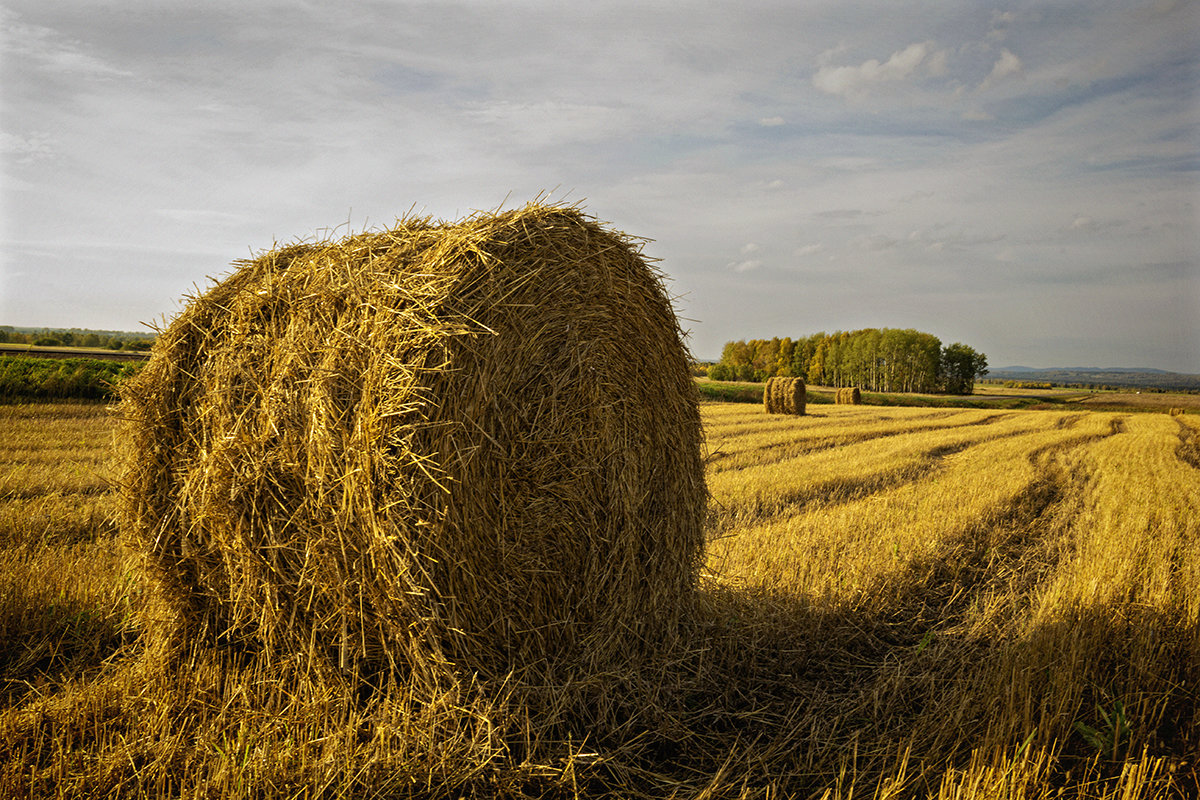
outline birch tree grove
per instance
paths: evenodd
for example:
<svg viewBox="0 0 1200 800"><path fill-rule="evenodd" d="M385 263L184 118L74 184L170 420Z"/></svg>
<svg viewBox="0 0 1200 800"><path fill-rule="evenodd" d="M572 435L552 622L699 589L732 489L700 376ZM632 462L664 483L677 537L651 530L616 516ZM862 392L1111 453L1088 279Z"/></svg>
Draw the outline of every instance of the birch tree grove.
<svg viewBox="0 0 1200 800"><path fill-rule="evenodd" d="M710 377L719 380L764 381L771 377L800 377L810 384L837 387L856 386L864 390L880 392L935 392L970 393L976 377L986 374L986 356L959 342L944 349L937 336L911 329L870 328L850 332L820 333L794 340L790 338L727 342L720 362L709 370Z"/></svg>

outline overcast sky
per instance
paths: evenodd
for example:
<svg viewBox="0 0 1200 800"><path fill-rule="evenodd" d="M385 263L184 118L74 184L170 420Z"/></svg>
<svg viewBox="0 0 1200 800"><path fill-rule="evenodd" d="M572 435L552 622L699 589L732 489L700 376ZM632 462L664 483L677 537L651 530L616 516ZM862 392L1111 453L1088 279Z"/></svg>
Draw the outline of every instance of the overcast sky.
<svg viewBox="0 0 1200 800"><path fill-rule="evenodd" d="M1200 6L1198 2L781 2L773 3L345 2L0 0L0 178L0 325L129 329L177 312L181 296L253 252L334 229L381 227L412 210L452 220L476 210L520 205L544 190L631 234L653 239L645 251L662 262L697 357L717 357L725 340L877 327L913 327L982 350L993 366L1141 366L1200 373Z"/></svg>

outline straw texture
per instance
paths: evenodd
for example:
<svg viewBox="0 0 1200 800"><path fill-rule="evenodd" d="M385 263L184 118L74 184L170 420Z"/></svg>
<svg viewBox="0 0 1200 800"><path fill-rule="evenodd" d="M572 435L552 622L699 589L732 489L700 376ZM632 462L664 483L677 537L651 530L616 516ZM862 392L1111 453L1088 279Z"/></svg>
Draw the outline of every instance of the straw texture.
<svg viewBox="0 0 1200 800"><path fill-rule="evenodd" d="M802 378L774 377L768 380L764 390L764 408L767 413L797 415L804 415L806 408L806 385Z"/></svg>
<svg viewBox="0 0 1200 800"><path fill-rule="evenodd" d="M159 621L162 635L308 658L317 669L391 671L432 687L449 675L499 677L522 670L534 681L560 667L574 673L603 670L673 635L697 582L706 498L697 397L685 347L660 275L642 258L638 241L604 228L577 208L534 204L513 211L476 215L455 224L408 217L387 230L264 252L193 300L161 335L145 371L123 384L123 531L145 555L169 618Z"/></svg>
<svg viewBox="0 0 1200 800"><path fill-rule="evenodd" d="M854 405L861 404L861 390L857 387L845 387L837 389L835 400L835 404L852 404Z"/></svg>

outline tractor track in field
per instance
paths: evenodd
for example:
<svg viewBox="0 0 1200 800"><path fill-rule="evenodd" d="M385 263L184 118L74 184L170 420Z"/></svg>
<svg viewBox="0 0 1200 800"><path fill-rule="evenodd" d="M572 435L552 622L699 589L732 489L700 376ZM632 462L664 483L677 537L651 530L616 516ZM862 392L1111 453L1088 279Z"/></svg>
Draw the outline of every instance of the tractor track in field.
<svg viewBox="0 0 1200 800"><path fill-rule="evenodd" d="M759 462L753 466L763 466L835 448L890 438L897 436L929 432L935 430L955 430L991 424L1010 415L999 412L977 420L956 425L930 426L864 433L850 432L825 438L802 441L785 441L765 445L737 453L722 454L719 447L706 458L706 465L715 472L746 468L736 464L722 465L723 461L750 454L779 455Z"/></svg>
<svg viewBox="0 0 1200 800"><path fill-rule="evenodd" d="M907 577L900 580L900 592L881 586L867 595L893 594L897 620L911 629L903 641L920 640L928 630L925 623L937 619L944 628L953 628L980 595L996 585L998 576L1019 576L1027 595L1054 564L1044 564L1032 570L1034 557L1078 505L1085 476L1060 464L1062 455L1125 431L1124 419L1115 417L1106 433L1091 434L1035 448L1025 456L1035 468L1035 478L1003 508L985 517L947 541L936 553L910 563Z"/></svg>
<svg viewBox="0 0 1200 800"><path fill-rule="evenodd" d="M1183 462L1196 469L1200 469L1200 431L1181 420L1177 419L1179 443L1176 449L1176 456Z"/></svg>
<svg viewBox="0 0 1200 800"><path fill-rule="evenodd" d="M1008 646L1005 627L990 637L970 629L972 610L989 592L1015 595L1001 613L1009 620L1017 620L1032 603L1038 585L1067 552L1054 542L1080 503L1087 474L1074 474L1064 462L1066 454L1121 431L1120 423L1104 431L1038 447L1025 455L1035 467L1034 479L1004 506L961 531L930 557L909 563L900 577L863 593L863 602L850 607L826 608L803 597L761 596L716 588L710 597L719 612L699 639L708 658L729 663L714 674L732 671L753 676L754 696L740 696L732 686L716 685L696 689L696 695L731 719L730 723L754 736L757 719L792 719L811 730L803 736L810 760L835 764L851 749L864 748L861 765L865 772L886 767L877 761L888 742L901 749L912 743L918 721L945 739L929 743L928 751L968 756L963 743L978 740L979 729L989 724L985 708L965 708L958 699L966 686L979 682L999 649ZM962 713L962 725L928 725L929 714Z"/></svg>
<svg viewBox="0 0 1200 800"><path fill-rule="evenodd" d="M894 488L926 479L944 469L947 458L976 446L1032 433L1026 429L1004 433L982 440L939 445L922 452L920 459L897 470L875 474L865 479L852 477L832 479L773 494L769 501L760 500L725 506L715 499L711 501L707 523L709 540L728 534L741 523L768 524L781 518L805 512L814 507L829 508L857 501ZM1069 429L1085 416L1077 413L1060 419L1056 425L1057 429ZM995 415L992 420L1005 415Z"/></svg>
<svg viewBox="0 0 1200 800"><path fill-rule="evenodd" d="M864 593L865 607L833 621L827 638L853 653L836 659L837 672L827 676L841 693L857 696L853 727L895 726L938 707L942 698L961 690L962 682L975 680L997 647L1006 647L1034 601L1038 586L1070 552L1061 539L1077 512L1088 475L1068 468L1063 462L1066 454L1123 431L1125 423L1117 418L1107 432L1044 446L1027 454L1037 471L1035 479L1004 508L964 530L931 556L911 562L903 575ZM808 661L810 673L824 673L820 656ZM987 619L979 619L978 610L988 609ZM987 724L981 715L975 723Z"/></svg>

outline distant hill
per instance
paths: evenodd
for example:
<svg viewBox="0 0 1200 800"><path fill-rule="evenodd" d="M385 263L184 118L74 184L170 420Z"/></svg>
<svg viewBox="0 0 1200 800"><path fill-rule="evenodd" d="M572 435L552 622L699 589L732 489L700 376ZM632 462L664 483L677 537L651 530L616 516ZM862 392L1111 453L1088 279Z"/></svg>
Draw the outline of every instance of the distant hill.
<svg viewBox="0 0 1200 800"><path fill-rule="evenodd" d="M1130 388L1184 391L1200 391L1200 375L1178 373L1152 368L1100 367L1069 367L1033 368L1022 366L989 368L987 378L991 380L1033 381L1063 385L1078 385L1098 387Z"/></svg>
<svg viewBox="0 0 1200 800"><path fill-rule="evenodd" d="M1159 369L1151 368L1109 367L1104 368L1096 367L1065 367L1035 368L1024 366L1011 366L990 369L989 372L1029 372L1040 373L1055 372L1110 373L1162 374L1167 375L1177 375L1181 374Z"/></svg>

